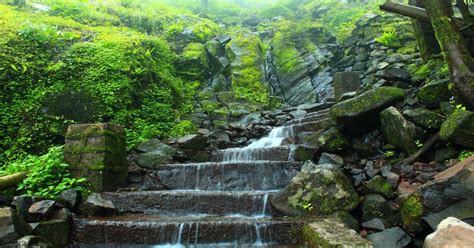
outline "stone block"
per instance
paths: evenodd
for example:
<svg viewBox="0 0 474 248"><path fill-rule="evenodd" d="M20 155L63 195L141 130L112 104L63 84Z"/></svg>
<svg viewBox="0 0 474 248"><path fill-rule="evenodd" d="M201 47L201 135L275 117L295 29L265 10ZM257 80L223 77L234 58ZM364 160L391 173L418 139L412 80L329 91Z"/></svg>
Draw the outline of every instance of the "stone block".
<svg viewBox="0 0 474 248"><path fill-rule="evenodd" d="M357 91L360 86L360 76L358 72L337 72L334 77L334 81L333 84L336 101L339 101L344 93L355 91Z"/></svg>

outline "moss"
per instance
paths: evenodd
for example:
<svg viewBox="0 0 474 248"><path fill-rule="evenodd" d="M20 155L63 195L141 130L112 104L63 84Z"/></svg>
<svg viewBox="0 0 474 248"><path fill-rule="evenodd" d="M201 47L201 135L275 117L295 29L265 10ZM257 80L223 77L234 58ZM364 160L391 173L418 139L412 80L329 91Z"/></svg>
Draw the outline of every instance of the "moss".
<svg viewBox="0 0 474 248"><path fill-rule="evenodd" d="M380 176L376 176L366 183L365 186L367 190L367 193L378 193L386 197L390 198L395 196L395 194L390 184Z"/></svg>
<svg viewBox="0 0 474 248"><path fill-rule="evenodd" d="M416 228L420 223L419 223L423 214L423 207L420 195L416 193L411 195L410 195L404 202L401 208L401 212L402 220L404 226L410 229Z"/></svg>
<svg viewBox="0 0 474 248"><path fill-rule="evenodd" d="M435 108L439 107L440 102L449 100L450 96L449 91L449 82L445 81L438 81L436 82L431 82L427 84L420 88L418 92L417 97L420 103L429 107L431 107Z"/></svg>
<svg viewBox="0 0 474 248"><path fill-rule="evenodd" d="M458 109L448 117L442 125L440 132L440 136L443 140L452 142L456 144L461 145L472 148L474 145L474 113L469 111L461 110Z"/></svg>

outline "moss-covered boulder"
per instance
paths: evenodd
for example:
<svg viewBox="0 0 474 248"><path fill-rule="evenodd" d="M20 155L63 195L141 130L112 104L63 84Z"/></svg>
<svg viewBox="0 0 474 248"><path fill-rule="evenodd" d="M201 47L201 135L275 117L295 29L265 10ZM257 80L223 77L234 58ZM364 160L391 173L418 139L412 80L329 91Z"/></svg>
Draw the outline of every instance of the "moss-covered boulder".
<svg viewBox="0 0 474 248"><path fill-rule="evenodd" d="M441 102L449 100L450 97L448 85L449 85L449 81L443 80L439 80L441 81L430 82L419 89L417 96L420 103L428 107L433 108L438 108Z"/></svg>
<svg viewBox="0 0 474 248"><path fill-rule="evenodd" d="M403 90L393 87L380 87L368 91L351 99L341 102L333 106L330 111L330 115L337 123L341 125L346 132L353 133L361 133L376 127L379 123L379 112L400 101L404 98L404 94Z"/></svg>
<svg viewBox="0 0 474 248"><path fill-rule="evenodd" d="M178 67L180 74L181 74L191 79L205 79L209 75L210 71L210 64L208 54L206 47L202 44L198 43L189 43L185 48L181 54L179 58L179 63Z"/></svg>
<svg viewBox="0 0 474 248"><path fill-rule="evenodd" d="M403 111L403 115L410 121L417 125L418 126L423 128L427 130L439 130L444 120L443 116L435 112L422 107L419 108L411 109L410 109Z"/></svg>
<svg viewBox="0 0 474 248"><path fill-rule="evenodd" d="M388 198L391 198L395 196L395 194L393 190L391 185L384 179L381 176L377 175L370 180L364 183L364 191L369 194L371 193L380 194Z"/></svg>
<svg viewBox="0 0 474 248"><path fill-rule="evenodd" d="M380 218L384 219L388 221L392 224L398 223L400 216L396 208L389 203L385 198L378 194L369 194L364 196L361 204L362 216L362 221L368 221L374 218Z"/></svg>
<svg viewBox="0 0 474 248"><path fill-rule="evenodd" d="M303 231L303 238L304 242L308 244L309 247L325 247L329 248L336 247L373 247L370 242L362 238L353 230L349 229L346 225L335 218L327 218L310 223L304 226Z"/></svg>
<svg viewBox="0 0 474 248"><path fill-rule="evenodd" d="M474 112L461 110L457 110L449 116L446 120L442 125L440 132L440 137L444 140L452 142L456 144L471 148L474 148Z"/></svg>
<svg viewBox="0 0 474 248"><path fill-rule="evenodd" d="M348 144L348 142L341 132L337 128L333 127L329 129L317 132L307 135L303 137L304 141L312 146L320 147L322 151L327 152L334 152L339 150Z"/></svg>
<svg viewBox="0 0 474 248"><path fill-rule="evenodd" d="M358 205L359 197L348 178L344 174L336 165L326 164L317 165L308 160L303 166L301 172L294 177L285 189L272 197L271 202L274 208L279 212L289 215L328 215L341 210L349 211L353 209Z"/></svg>
<svg viewBox="0 0 474 248"><path fill-rule="evenodd" d="M383 133L385 137L390 143L407 154L411 154L417 150L417 146L415 142L416 136L416 126L412 123L406 120L403 116L397 109L393 107L389 107L380 113L381 123L381 128Z"/></svg>
<svg viewBox="0 0 474 248"><path fill-rule="evenodd" d="M417 193L414 193L404 200L404 201L401 208L401 212L402 222L405 227L406 228L412 231L417 231L420 227L421 222L420 222L424 211L423 208L421 196Z"/></svg>
<svg viewBox="0 0 474 248"><path fill-rule="evenodd" d="M147 141L140 144L136 149L139 153L137 156L136 161L139 166L146 168L156 168L163 164L170 163L174 160L172 159L179 154L179 151L175 148L165 144L156 139L152 139Z"/></svg>

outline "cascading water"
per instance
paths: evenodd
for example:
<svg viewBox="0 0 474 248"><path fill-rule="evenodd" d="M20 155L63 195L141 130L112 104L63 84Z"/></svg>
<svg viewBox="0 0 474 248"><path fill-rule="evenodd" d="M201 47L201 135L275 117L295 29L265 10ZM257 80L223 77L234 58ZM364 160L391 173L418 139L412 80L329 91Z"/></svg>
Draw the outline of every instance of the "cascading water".
<svg viewBox="0 0 474 248"><path fill-rule="evenodd" d="M259 156L258 152L263 148L276 147L280 146L285 139L294 135L292 126L281 126L273 128L267 136L253 142L247 146L242 148L232 148L224 150L223 158L223 162L232 162L251 161L256 160L256 156Z"/></svg>

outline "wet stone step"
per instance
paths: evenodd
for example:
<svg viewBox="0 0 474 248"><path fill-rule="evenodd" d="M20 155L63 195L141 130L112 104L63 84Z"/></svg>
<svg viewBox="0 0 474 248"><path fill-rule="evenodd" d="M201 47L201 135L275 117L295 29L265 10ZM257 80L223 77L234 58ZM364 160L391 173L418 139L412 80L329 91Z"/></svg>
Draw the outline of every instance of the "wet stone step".
<svg viewBox="0 0 474 248"><path fill-rule="evenodd" d="M253 247L253 245L260 247L288 247L302 242L303 221L296 221L283 218L279 219L267 218L256 219L243 217L207 216L166 217L151 215L126 215L107 219L75 219L71 243L71 247L88 247L104 245L111 248L115 245L133 244L138 246L143 244L154 245L174 244L179 248L178 244L187 247L191 245L198 247Z"/></svg>
<svg viewBox="0 0 474 248"><path fill-rule="evenodd" d="M206 214L231 215L236 214L248 216L272 216L271 208L268 203L268 199L270 194L277 191L206 191L184 190L165 190L163 191L149 191L127 192L106 192L101 194L104 198L113 202L119 212L124 213L143 213L173 215Z"/></svg>
<svg viewBox="0 0 474 248"><path fill-rule="evenodd" d="M138 188L142 190L163 190L168 189L173 190L177 189L214 190L236 191L249 190L272 190L284 188L300 169L301 163L274 161L255 161L253 162L221 163L206 163L174 164L162 165L157 169L151 170L147 170L143 178L142 182L128 185L133 188Z"/></svg>
<svg viewBox="0 0 474 248"><path fill-rule="evenodd" d="M233 148L224 150L220 150L214 153L211 157L211 161L216 162L226 161L228 162L251 161L288 161L291 149L289 146L275 146L277 147L253 148Z"/></svg>
<svg viewBox="0 0 474 248"><path fill-rule="evenodd" d="M285 123L285 126L287 126L291 125L317 121L329 118L329 113L328 111L326 112L320 112L308 114L303 117L298 119L294 119L289 121Z"/></svg>

